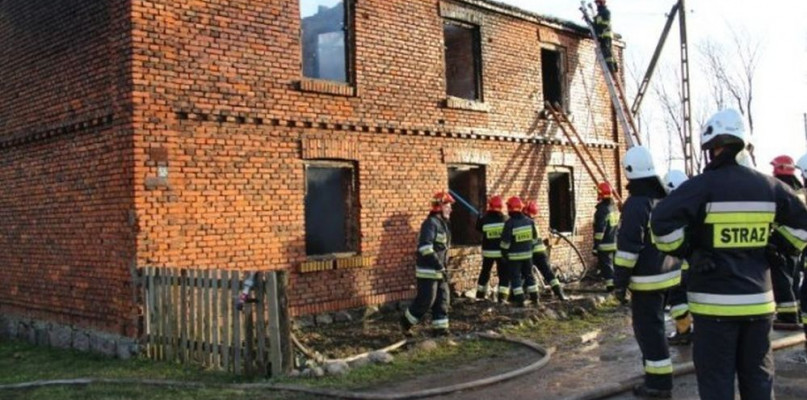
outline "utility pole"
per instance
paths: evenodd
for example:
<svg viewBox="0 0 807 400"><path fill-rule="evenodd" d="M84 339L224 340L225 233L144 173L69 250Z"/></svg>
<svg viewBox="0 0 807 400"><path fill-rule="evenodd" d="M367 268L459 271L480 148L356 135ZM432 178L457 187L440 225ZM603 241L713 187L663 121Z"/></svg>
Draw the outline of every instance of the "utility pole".
<svg viewBox="0 0 807 400"><path fill-rule="evenodd" d="M805 136L807 139L807 113L804 113L803 115L804 119Z"/></svg>
<svg viewBox="0 0 807 400"><path fill-rule="evenodd" d="M695 171L694 148L692 137L691 105L690 92L690 80L689 59L686 17L686 11L685 0L679 0L679 24L681 61L682 93L682 114L683 118L682 125L684 144L683 152L685 160L685 171L688 176L693 176L700 171Z"/></svg>

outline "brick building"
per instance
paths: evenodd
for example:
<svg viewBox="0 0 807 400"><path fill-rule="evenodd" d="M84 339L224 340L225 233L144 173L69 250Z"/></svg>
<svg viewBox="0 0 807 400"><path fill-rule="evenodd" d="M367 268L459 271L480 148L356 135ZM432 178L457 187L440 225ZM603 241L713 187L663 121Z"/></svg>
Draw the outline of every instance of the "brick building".
<svg viewBox="0 0 807 400"><path fill-rule="evenodd" d="M0 2L0 180L4 184L0 199L0 315L130 337L138 336L138 309L131 271L147 266L212 269L290 270L290 312L303 315L412 298L414 291L413 255L417 231L433 191L450 187L480 207L492 193L537 198L542 208L541 229L546 236L549 226L568 233L586 251L590 246L595 187L542 108L545 100L561 101L611 176L619 175L619 157L625 146L616 127L600 70L595 69L594 43L580 26L543 17L488 0L270 0L132 0L108 2L71 0L8 0ZM458 288L473 288L479 265L478 235L472 231L473 214L457 206L453 220ZM567 247L553 240L555 264L570 267Z"/></svg>

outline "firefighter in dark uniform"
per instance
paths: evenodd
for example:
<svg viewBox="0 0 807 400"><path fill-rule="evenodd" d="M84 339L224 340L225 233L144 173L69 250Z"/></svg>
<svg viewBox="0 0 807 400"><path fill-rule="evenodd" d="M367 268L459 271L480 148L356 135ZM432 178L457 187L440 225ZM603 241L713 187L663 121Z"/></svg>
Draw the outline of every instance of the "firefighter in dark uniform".
<svg viewBox="0 0 807 400"><path fill-rule="evenodd" d="M615 73L619 70L617 64L613 55L612 44L613 35L612 31L610 10L607 8L605 0L596 0L595 2L597 6L597 13L594 18L594 29L598 39L603 56L611 73Z"/></svg>
<svg viewBox="0 0 807 400"><path fill-rule="evenodd" d="M617 235L617 252L615 256L615 295L623 304L627 303L626 292L630 289L633 332L642 353L645 374L644 383L633 388L634 394L641 397L660 398L671 398L673 368L665 333L664 314L667 291L680 283L680 270L676 269L676 263L671 261L652 244L649 228L650 214L657 202L666 196L661 179L656 173L651 154L645 147L635 146L627 151L623 163L629 183L627 187L629 195L623 206Z"/></svg>
<svg viewBox="0 0 807 400"><path fill-rule="evenodd" d="M790 245L792 254L798 254L807 244L807 208L790 188L779 181L738 164L737 156L747 144L743 116L731 109L718 112L708 120L701 135L702 149L709 152L710 161L703 173L686 181L654 209L651 220L651 228L658 248L675 256L688 259L690 263L687 291L690 312L694 315L693 356L701 399L734 399L735 376L738 377L741 398L759 400L772 399L774 368L770 337L775 304L766 252L771 227L779 231Z"/></svg>
<svg viewBox="0 0 807 400"><path fill-rule="evenodd" d="M675 330L672 335L667 338L670 345L688 345L691 343L692 331L692 317L689 310L686 294L686 284L689 267L688 261L677 259L681 266L681 284L670 290L668 301L671 316L675 322ZM683 171L677 170L670 170L664 178L665 184L665 189L670 193L679 187L682 183L688 179L687 175Z"/></svg>
<svg viewBox="0 0 807 400"><path fill-rule="evenodd" d="M555 296L562 301L566 300L561 283L552 270L549 264L545 245L543 240L537 233L537 226L536 229L536 238L534 239L532 264L535 265L544 279L550 286ZM536 201L529 201L525 207L524 212L527 217L534 221L540 211ZM536 281L534 287L527 285L527 291L530 295L530 297L537 305L538 299L538 287ZM529 272L532 276L532 271Z"/></svg>
<svg viewBox="0 0 807 400"><path fill-rule="evenodd" d="M804 278L801 283L800 292L800 319L805 335L805 339L807 339L807 248L802 254L802 275ZM799 158L796 164L801 172L804 186L807 186L807 153ZM807 189L803 189L798 194L801 199L805 202L807 195ZM807 356L807 341L805 341L805 356Z"/></svg>
<svg viewBox="0 0 807 400"><path fill-rule="evenodd" d="M501 258L502 257L500 245L501 240L501 236L506 218L503 213L504 204L501 196L496 195L490 198L487 204L487 209L484 215L479 218L477 222L477 228L482 234L482 267L478 280L478 285L476 295L476 299L485 299L487 296L488 285L490 278L492 268L495 262L499 285L499 299L501 300L509 291L509 281L507 277L505 264Z"/></svg>
<svg viewBox="0 0 807 400"><path fill-rule="evenodd" d="M771 253L769 253L769 261L771 265L771 276L776 304L776 317L773 323L774 329L799 330L798 317L799 308L798 303L800 270L801 266L801 255L795 256L787 253L789 245L785 237L775 231L770 237ZM782 155L773 159L771 163L774 176L795 191L799 191L803 188L796 175L796 164L790 156ZM777 251L783 247L786 251Z"/></svg>
<svg viewBox="0 0 807 400"><path fill-rule="evenodd" d="M598 202L594 217L594 246L592 252L597 258L599 271L601 276L605 281L607 291L610 292L614 290L614 271L613 262L614 254L617 250L616 241L616 236L619 219L619 213L615 205L612 197L613 193L613 187L607 182L602 182L597 185Z"/></svg>
<svg viewBox="0 0 807 400"><path fill-rule="evenodd" d="M524 204L519 197L512 197L507 200L508 213L510 218L506 221L502 234L501 245L502 255L507 264L508 275L510 278L511 290L510 303L523 308L525 299L522 284L522 271L528 268L531 272L533 249L533 241L537 235L533 222L522 213Z"/></svg>
<svg viewBox="0 0 807 400"><path fill-rule="evenodd" d="M432 314L432 327L434 335L443 335L448 334L449 325L448 310L450 301L449 285L447 273L448 251L451 241L451 234L449 226L449 219L452 209L452 205L455 201L448 192L438 192L431 198L431 211L421 226L418 240L416 260L416 271L417 291L415 299L401 318L401 325L405 335L409 335L413 326L420 322L424 315L430 310Z"/></svg>

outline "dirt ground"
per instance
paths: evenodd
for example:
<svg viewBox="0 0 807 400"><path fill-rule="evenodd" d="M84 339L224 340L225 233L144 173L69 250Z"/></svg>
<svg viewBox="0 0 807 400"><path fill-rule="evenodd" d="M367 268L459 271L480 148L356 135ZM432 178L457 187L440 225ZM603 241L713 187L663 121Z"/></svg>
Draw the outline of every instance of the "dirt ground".
<svg viewBox="0 0 807 400"><path fill-rule="evenodd" d="M505 327L516 325L524 321L539 321L544 318L564 318L570 315L580 315L589 312L597 302L602 302L607 294L597 286L587 283L582 285L575 285L566 289L571 301L563 302L558 300L549 292L543 293L538 306L532 305L522 308L518 308L488 300L483 301L462 297L453 297L450 313L451 333L455 336L462 336L472 333L499 331ZM399 319L404 311L400 309L373 312L352 321L295 329L295 334L303 345L329 358L343 358L382 348L404 339L399 324ZM428 320L415 329L415 340L429 336Z"/></svg>

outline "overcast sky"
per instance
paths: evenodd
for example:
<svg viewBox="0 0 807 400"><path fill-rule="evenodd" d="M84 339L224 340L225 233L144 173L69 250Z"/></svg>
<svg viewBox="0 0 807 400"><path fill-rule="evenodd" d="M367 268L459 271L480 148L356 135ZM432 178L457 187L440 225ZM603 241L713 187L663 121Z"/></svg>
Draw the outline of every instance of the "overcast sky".
<svg viewBox="0 0 807 400"><path fill-rule="evenodd" d="M780 154L787 154L797 159L807 151L807 135L803 113L807 112L807 10L807 1L799 0L741 1L733 0L686 0L692 79L697 82L700 71L695 62L695 46L707 37L732 47L733 42L727 25L739 30L745 30L762 43L763 53L756 75L753 115L756 121L754 142L757 148L758 167L761 171L770 172L769 160ZM626 62L636 64L642 76L657 43L668 13L675 0L612 0L607 2L611 11L614 30L621 35L626 43ZM575 22L582 22L578 0L497 0L537 13L551 15ZM677 63L679 59L677 22L663 51L668 63ZM654 148L661 169L666 170L665 156ZM705 87L696 84L691 87L693 98ZM632 99L636 89L629 89L628 96ZM693 129L697 134L700 128L694 125Z"/></svg>

